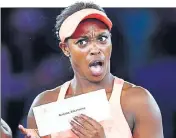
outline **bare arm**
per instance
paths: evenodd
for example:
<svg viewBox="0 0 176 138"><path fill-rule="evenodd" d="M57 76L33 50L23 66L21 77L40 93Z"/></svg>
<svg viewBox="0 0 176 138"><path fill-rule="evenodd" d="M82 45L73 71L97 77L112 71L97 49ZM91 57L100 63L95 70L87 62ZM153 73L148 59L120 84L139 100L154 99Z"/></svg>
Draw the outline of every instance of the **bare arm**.
<svg viewBox="0 0 176 138"><path fill-rule="evenodd" d="M140 87L133 87L128 90L126 97L128 96L127 101L126 103L128 104L130 111L134 116L134 126L133 137L136 138L164 138L163 134L162 119L161 115L160 110L155 100L150 93L146 90Z"/></svg>

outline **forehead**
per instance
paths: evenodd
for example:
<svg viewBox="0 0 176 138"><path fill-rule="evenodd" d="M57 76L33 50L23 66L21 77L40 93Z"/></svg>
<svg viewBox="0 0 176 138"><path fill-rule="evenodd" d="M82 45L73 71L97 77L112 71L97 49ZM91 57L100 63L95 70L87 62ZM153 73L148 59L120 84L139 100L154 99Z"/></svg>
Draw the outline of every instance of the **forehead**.
<svg viewBox="0 0 176 138"><path fill-rule="evenodd" d="M78 37L87 35L92 33L97 34L104 32L109 32L108 27L102 22L96 19L85 19L87 20L83 20L78 26L75 31L72 35L72 38L76 38Z"/></svg>

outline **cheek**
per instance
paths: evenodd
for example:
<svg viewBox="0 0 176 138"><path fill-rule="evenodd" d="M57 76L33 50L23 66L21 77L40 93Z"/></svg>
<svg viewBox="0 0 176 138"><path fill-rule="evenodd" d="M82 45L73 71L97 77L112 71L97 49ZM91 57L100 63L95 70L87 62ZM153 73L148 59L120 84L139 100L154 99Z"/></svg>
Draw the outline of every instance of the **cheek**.
<svg viewBox="0 0 176 138"><path fill-rule="evenodd" d="M79 58L84 56L84 54L75 44L74 46L74 41L73 40L69 40L68 44L69 46L69 51L71 55L71 60L73 61L77 61L77 62L81 61L82 58Z"/></svg>
<svg viewBox="0 0 176 138"><path fill-rule="evenodd" d="M71 48L70 47L71 59L72 60L74 64L79 65L81 65L85 63L86 62L86 58L87 52L83 50L79 49L81 48L76 48L76 46Z"/></svg>
<svg viewBox="0 0 176 138"><path fill-rule="evenodd" d="M104 50L103 50L107 59L110 60L111 56L112 49L112 45L107 46Z"/></svg>

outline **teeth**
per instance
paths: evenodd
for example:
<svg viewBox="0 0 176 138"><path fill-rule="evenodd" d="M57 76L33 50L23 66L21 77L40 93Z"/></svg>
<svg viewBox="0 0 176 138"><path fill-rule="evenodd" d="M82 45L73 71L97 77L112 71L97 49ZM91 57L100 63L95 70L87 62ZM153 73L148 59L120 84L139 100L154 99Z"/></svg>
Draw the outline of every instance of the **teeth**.
<svg viewBox="0 0 176 138"><path fill-rule="evenodd" d="M99 65L99 62L96 62L92 65L95 66Z"/></svg>
<svg viewBox="0 0 176 138"><path fill-rule="evenodd" d="M89 66L95 66L99 65L102 66L102 62L98 61L94 62Z"/></svg>

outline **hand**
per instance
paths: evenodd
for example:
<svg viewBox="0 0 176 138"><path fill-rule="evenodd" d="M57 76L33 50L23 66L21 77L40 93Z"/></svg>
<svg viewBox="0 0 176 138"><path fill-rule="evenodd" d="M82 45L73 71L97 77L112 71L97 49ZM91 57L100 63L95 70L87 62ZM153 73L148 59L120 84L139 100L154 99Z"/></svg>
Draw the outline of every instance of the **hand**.
<svg viewBox="0 0 176 138"><path fill-rule="evenodd" d="M105 138L105 135L104 130L102 125L101 127L101 124L95 120L85 115L82 115L82 114L78 117L79 116L74 117L74 121L71 121L70 123L72 127L72 132L78 136L80 138Z"/></svg>
<svg viewBox="0 0 176 138"><path fill-rule="evenodd" d="M38 135L38 130L36 129L29 129L25 128L21 125L18 126L18 127L22 134L23 133L25 136L25 138L40 138L39 133Z"/></svg>

